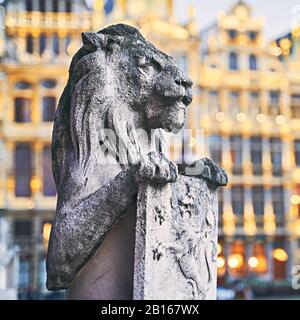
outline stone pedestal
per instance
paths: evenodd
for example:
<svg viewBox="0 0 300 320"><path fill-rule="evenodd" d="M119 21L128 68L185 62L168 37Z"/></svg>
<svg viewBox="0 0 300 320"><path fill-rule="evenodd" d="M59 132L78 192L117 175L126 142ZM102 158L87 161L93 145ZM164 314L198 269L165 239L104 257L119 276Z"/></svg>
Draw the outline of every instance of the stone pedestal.
<svg viewBox="0 0 300 320"><path fill-rule="evenodd" d="M173 300L177 299L200 300L216 299L216 291L217 269L216 263L217 251L217 191L208 187L206 180L188 177L180 175L177 181L160 188L147 185L141 185L139 191L137 209L134 279L134 289L133 298L137 300L144 299L164 299Z"/></svg>

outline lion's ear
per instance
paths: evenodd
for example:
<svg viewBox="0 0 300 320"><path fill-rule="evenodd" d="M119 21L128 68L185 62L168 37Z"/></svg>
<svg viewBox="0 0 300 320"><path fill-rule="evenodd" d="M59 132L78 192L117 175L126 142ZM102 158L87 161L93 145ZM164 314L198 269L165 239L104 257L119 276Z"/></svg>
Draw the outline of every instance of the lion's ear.
<svg viewBox="0 0 300 320"><path fill-rule="evenodd" d="M83 32L82 35L82 40L84 45L89 47L93 50L95 50L97 49L105 46L107 42L107 39L105 35L100 35L96 33L90 32Z"/></svg>

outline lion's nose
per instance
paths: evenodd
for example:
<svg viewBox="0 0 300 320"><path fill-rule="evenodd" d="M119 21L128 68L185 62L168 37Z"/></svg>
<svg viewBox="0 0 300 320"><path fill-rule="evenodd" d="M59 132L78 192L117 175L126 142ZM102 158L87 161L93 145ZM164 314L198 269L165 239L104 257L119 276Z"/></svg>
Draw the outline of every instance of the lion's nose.
<svg viewBox="0 0 300 320"><path fill-rule="evenodd" d="M187 106L191 104L193 97L191 94L187 94L183 96L181 100L185 106Z"/></svg>

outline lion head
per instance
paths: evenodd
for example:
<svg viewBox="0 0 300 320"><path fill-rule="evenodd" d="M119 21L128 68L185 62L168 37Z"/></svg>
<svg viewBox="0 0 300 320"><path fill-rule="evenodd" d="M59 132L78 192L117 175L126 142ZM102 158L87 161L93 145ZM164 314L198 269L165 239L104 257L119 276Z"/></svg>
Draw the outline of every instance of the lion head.
<svg viewBox="0 0 300 320"><path fill-rule="evenodd" d="M91 158L99 157L99 141L104 140L100 133L103 128L112 129L120 139L128 136L129 149L136 149L137 139L132 132L132 128L155 129L162 129L169 131L182 128L184 124L186 108L192 101L191 82L177 67L174 59L159 50L144 38L136 28L122 24L118 24L106 28L96 33L82 33L83 47L74 55L69 72L69 80L60 101L55 120L52 147L54 176L58 186L63 175L65 163L75 162L85 167ZM67 157L71 157L70 161L65 161Z"/></svg>

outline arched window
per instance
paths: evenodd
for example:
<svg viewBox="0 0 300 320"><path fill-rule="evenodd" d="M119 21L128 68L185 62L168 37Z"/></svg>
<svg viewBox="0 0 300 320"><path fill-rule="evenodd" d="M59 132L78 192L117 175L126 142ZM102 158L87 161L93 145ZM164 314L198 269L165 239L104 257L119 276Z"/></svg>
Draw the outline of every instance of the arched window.
<svg viewBox="0 0 300 320"><path fill-rule="evenodd" d="M39 0L39 11L41 12L45 12L46 10L46 5L45 0Z"/></svg>
<svg viewBox="0 0 300 320"><path fill-rule="evenodd" d="M55 33L53 36L53 51L55 55L59 55L60 48L59 47L59 39L57 34Z"/></svg>
<svg viewBox="0 0 300 320"><path fill-rule="evenodd" d="M66 7L65 11L68 13L72 12L72 1L70 0L66 0L65 9Z"/></svg>
<svg viewBox="0 0 300 320"><path fill-rule="evenodd" d="M27 53L32 54L33 52L33 38L31 34L27 34L26 41L26 49Z"/></svg>
<svg viewBox="0 0 300 320"><path fill-rule="evenodd" d="M249 57L249 66L250 70L257 70L257 59L255 55L251 54Z"/></svg>
<svg viewBox="0 0 300 320"><path fill-rule="evenodd" d="M71 43L71 36L69 33L65 38L65 53L68 54L70 50L69 51L69 47Z"/></svg>
<svg viewBox="0 0 300 320"><path fill-rule="evenodd" d="M42 86L47 89L51 89L55 88L56 84L57 86L57 81L53 79L44 79L46 80L42 80L41 83Z"/></svg>
<svg viewBox="0 0 300 320"><path fill-rule="evenodd" d="M210 157L218 164L220 165L222 162L222 137L216 134L214 135L209 136L209 141L208 139L209 147Z"/></svg>
<svg viewBox="0 0 300 320"><path fill-rule="evenodd" d="M56 98L52 96L46 96L42 98L42 118L44 122L46 122L53 121L56 107Z"/></svg>
<svg viewBox="0 0 300 320"><path fill-rule="evenodd" d="M39 42L39 50L40 54L43 54L46 48L47 40L47 38L45 34L43 32L41 35L40 33Z"/></svg>
<svg viewBox="0 0 300 320"><path fill-rule="evenodd" d="M229 55L229 69L232 70L238 70L238 61L237 54L233 52L232 51Z"/></svg>
<svg viewBox="0 0 300 320"><path fill-rule="evenodd" d="M25 5L26 12L27 11L32 11L33 9L32 0L26 0Z"/></svg>
<svg viewBox="0 0 300 320"><path fill-rule="evenodd" d="M28 144L17 144L15 151L15 193L16 197L29 197L31 194L30 182L32 173L32 161L31 146Z"/></svg>
<svg viewBox="0 0 300 320"><path fill-rule="evenodd" d="M31 88L31 84L25 81L18 81L15 85L15 89L22 90L30 89Z"/></svg>
<svg viewBox="0 0 300 320"><path fill-rule="evenodd" d="M53 12L59 12L59 1L57 0L53 0L52 4L53 6Z"/></svg>
<svg viewBox="0 0 300 320"><path fill-rule="evenodd" d="M16 97L14 100L14 118L15 122L20 123L24 123L31 122L31 100L30 98L20 97Z"/></svg>

